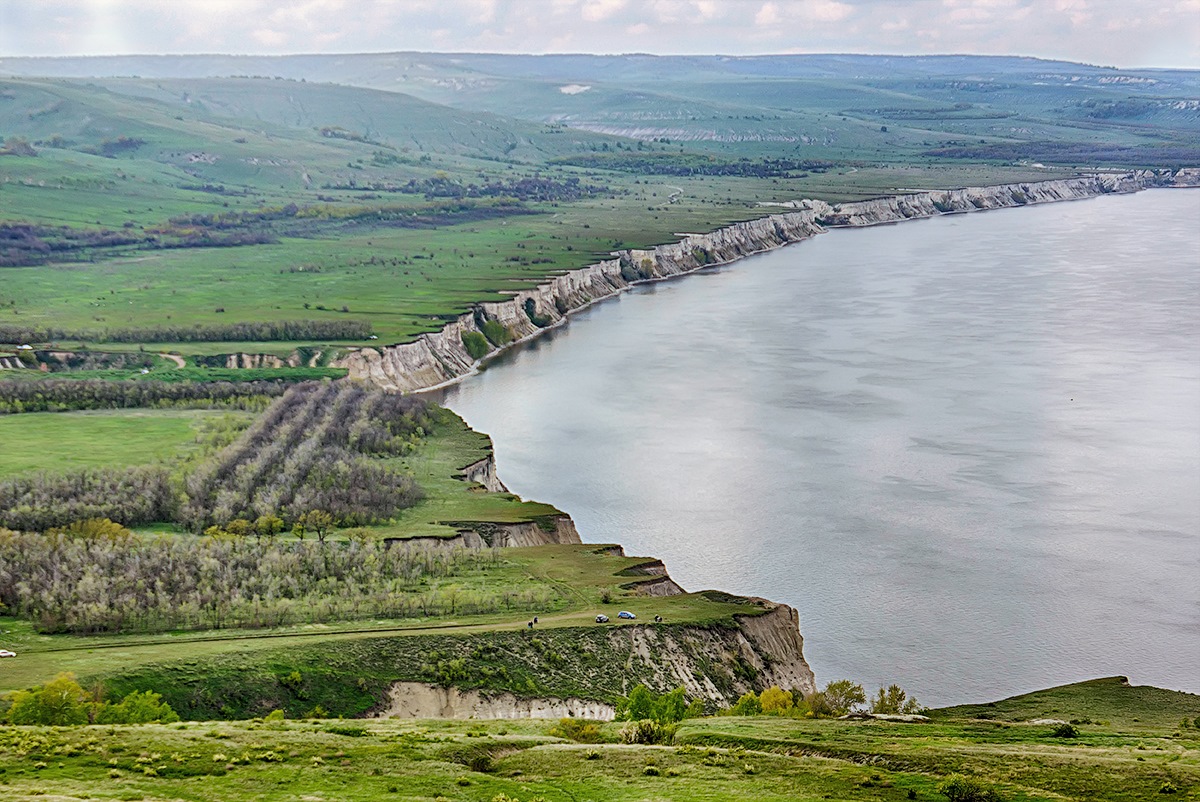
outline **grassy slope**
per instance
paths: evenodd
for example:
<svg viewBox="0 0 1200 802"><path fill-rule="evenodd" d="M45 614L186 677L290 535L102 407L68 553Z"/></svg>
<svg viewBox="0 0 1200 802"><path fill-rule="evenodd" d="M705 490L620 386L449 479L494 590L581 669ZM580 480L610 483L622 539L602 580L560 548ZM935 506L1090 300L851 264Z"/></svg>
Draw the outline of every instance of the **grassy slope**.
<svg viewBox="0 0 1200 802"><path fill-rule="evenodd" d="M678 802L729 800L945 800L935 788L949 773L961 772L994 784L1008 801L1200 799L1200 730L1130 729L1128 712L1137 709L1137 688L1096 694L1096 683L1049 690L1070 697L1112 723L1082 727L1082 737L1068 741L1050 737L1048 726L984 723L953 716L927 726L756 718L710 718L685 721L673 746L578 745L549 736L552 721L414 721L227 723L0 731L0 792L15 800L73 795L95 799L208 800L381 799L488 802L501 793L527 802L536 795L550 802L587 799L622 800L669 799ZM1162 701L1177 717L1198 712L1196 696L1170 693ZM606 738L613 738L619 725L602 725ZM1159 795L1166 782L1179 790L1176 795Z"/></svg>
<svg viewBox="0 0 1200 802"><path fill-rule="evenodd" d="M0 478L37 471L56 473L95 467L123 467L184 458L198 447L197 441L203 421L230 415L247 422L250 418L248 414L206 410L158 410L138 409L29 414L0 416Z"/></svg>

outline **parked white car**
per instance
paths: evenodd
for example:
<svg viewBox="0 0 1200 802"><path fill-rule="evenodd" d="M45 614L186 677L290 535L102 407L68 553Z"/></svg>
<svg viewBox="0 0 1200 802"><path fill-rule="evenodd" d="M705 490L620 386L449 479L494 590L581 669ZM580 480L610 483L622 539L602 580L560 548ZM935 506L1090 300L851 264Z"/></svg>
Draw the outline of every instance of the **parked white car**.
<svg viewBox="0 0 1200 802"><path fill-rule="evenodd" d="M0 649L0 658L4 658L17 657L16 653L11 651L7 650Z"/></svg>

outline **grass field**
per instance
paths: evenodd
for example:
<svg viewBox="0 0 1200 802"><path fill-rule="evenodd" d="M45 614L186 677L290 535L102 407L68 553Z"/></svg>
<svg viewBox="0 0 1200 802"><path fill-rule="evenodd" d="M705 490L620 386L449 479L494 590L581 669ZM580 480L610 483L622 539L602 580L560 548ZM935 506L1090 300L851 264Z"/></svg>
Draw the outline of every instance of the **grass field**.
<svg viewBox="0 0 1200 802"><path fill-rule="evenodd" d="M674 800L678 802L850 800L947 800L937 787L955 773L976 780L1010 802L1187 799L1200 797L1200 729L1141 728L1128 715L1137 711L1138 690L1111 680L1054 689L1048 693L1105 717L1104 724L1081 725L1076 739L1054 738L1050 726L1008 721L988 722L940 711L934 723L914 725L772 718L704 718L685 721L669 746L615 744L620 724L602 724L600 744L577 744L551 735L553 721L430 721L426 720L231 722L56 729L23 727L0 731L0 792L6 799L285 800L452 800L459 802L544 799L548 802ZM1163 706L1180 717L1197 713L1197 697L1163 692Z"/></svg>
<svg viewBox="0 0 1200 802"><path fill-rule="evenodd" d="M28 414L0 416L0 478L38 471L61 473L92 467L122 467L180 460L196 450L205 422L230 416L229 420L248 425L253 416L246 413L203 410L155 410L137 409Z"/></svg>

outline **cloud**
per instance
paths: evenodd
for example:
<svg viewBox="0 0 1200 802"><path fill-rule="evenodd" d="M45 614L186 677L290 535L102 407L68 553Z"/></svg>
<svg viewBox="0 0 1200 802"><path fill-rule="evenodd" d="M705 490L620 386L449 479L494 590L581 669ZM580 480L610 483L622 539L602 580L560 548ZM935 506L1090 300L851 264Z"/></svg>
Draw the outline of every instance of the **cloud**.
<svg viewBox="0 0 1200 802"><path fill-rule="evenodd" d="M1200 0L1164 0L1154 3L1125 0L289 0L0 0L0 55L44 55L146 53L240 53L373 52L407 50L472 50L494 52L625 52L634 49L664 53L741 55L770 52L822 52L1019 54L1114 65L1200 66Z"/></svg>
<svg viewBox="0 0 1200 802"><path fill-rule="evenodd" d="M775 2L767 2L761 6L754 18L754 24L759 27L769 27L778 25L781 20L779 8Z"/></svg>
<svg viewBox="0 0 1200 802"><path fill-rule="evenodd" d="M625 7L627 0L587 0L581 10L581 15L584 20L591 22L598 22L608 19Z"/></svg>

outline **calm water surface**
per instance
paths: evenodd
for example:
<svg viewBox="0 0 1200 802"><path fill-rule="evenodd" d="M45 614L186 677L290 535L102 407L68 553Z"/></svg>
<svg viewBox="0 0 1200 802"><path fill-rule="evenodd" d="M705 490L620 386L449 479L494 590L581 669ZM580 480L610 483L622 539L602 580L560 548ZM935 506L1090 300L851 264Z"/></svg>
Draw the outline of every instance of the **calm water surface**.
<svg viewBox="0 0 1200 802"><path fill-rule="evenodd" d="M808 658L821 682L847 676L870 685L898 681L928 704L979 701L1082 678L1125 673L1135 682L1200 691L1200 191L1166 190L832 233L701 275L642 288L588 310L546 339L514 352L446 394L446 403L495 439L501 477L517 494L555 504L574 517L586 542L622 542L628 553L661 556L681 585L767 596L799 609Z"/></svg>

